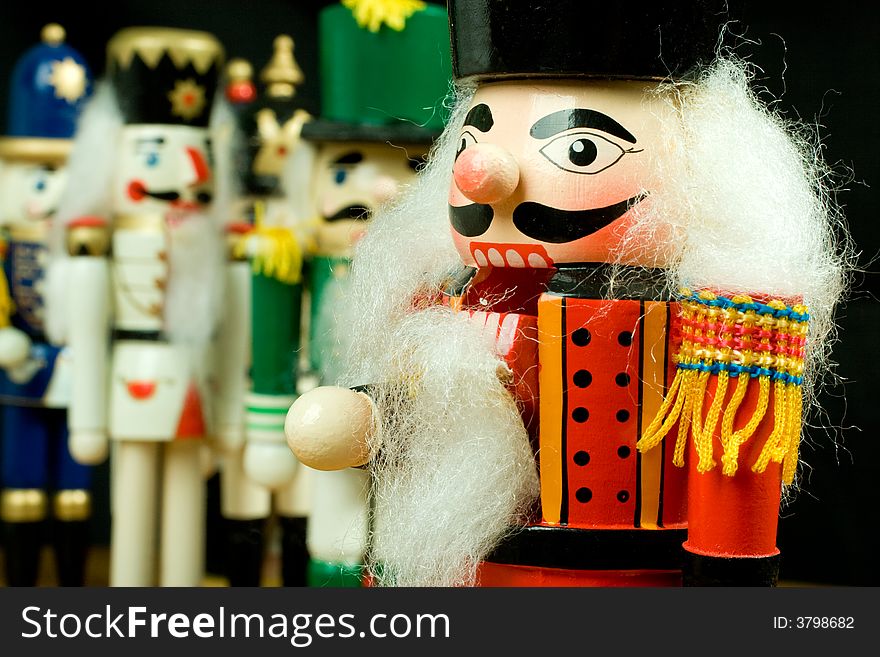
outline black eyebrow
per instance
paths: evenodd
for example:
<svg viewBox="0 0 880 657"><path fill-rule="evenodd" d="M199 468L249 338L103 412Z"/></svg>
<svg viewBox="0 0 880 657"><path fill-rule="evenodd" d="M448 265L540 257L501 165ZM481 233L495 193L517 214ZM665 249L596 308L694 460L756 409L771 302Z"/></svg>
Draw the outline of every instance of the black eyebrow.
<svg viewBox="0 0 880 657"><path fill-rule="evenodd" d="M137 144L148 143L155 143L162 146L165 142L165 137L140 137L142 138L137 138L136 142Z"/></svg>
<svg viewBox="0 0 880 657"><path fill-rule="evenodd" d="M331 163L334 165L350 165L357 164L363 161L364 157L362 153L357 151L352 151L347 153L346 153L336 159Z"/></svg>
<svg viewBox="0 0 880 657"><path fill-rule="evenodd" d="M483 132L488 132L494 124L494 120L490 108L485 104L480 104L473 107L468 113L465 119L464 125L472 126Z"/></svg>
<svg viewBox="0 0 880 657"><path fill-rule="evenodd" d="M530 130L531 136L540 139L544 139L569 129L576 128L594 128L618 137L630 143L636 143L636 138L627 130L610 116L594 110L577 108L579 109L561 110L548 115L536 121Z"/></svg>

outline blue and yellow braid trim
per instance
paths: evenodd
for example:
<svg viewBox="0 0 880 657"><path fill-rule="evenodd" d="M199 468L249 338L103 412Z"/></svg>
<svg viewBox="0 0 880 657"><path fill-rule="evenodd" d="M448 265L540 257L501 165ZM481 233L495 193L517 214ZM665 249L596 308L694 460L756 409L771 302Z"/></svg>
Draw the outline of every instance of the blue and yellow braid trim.
<svg viewBox="0 0 880 657"><path fill-rule="evenodd" d="M692 438L698 459L697 470L705 473L716 467L713 440L720 421L721 462L723 475L732 476L737 472L740 447L753 436L764 419L773 396L773 429L751 470L757 473L764 472L771 461L782 464L783 481L790 485L796 471L803 405L802 389L804 368L804 352L809 319L808 308L800 304L789 306L779 300L760 303L745 295L722 297L708 291L693 292L684 288L681 292L679 349L675 359L677 371L666 398L637 445L642 452L657 446L679 423L672 463L682 467L688 436ZM759 387L756 408L748 420L738 431L733 428L749 386ZM715 394L707 412L703 412L709 376L718 377ZM732 380L736 382L732 393L728 395Z"/></svg>

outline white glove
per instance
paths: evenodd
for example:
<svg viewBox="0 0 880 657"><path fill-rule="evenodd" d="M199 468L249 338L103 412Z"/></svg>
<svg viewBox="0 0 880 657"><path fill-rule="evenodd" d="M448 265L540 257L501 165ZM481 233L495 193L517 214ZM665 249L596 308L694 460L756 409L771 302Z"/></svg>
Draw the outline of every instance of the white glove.
<svg viewBox="0 0 880 657"><path fill-rule="evenodd" d="M22 331L9 325L8 327L0 329L0 367L10 369L20 366L28 359L30 353L31 341L28 335Z"/></svg>
<svg viewBox="0 0 880 657"><path fill-rule="evenodd" d="M280 487L292 481L299 464L296 458L284 443L258 442L249 442L245 448L244 453L244 473L252 481L258 484L272 489Z"/></svg>
<svg viewBox="0 0 880 657"><path fill-rule="evenodd" d="M86 465L96 465L101 463L106 459L109 448L109 441L105 432L98 430L75 430L70 433L69 444L70 453L77 462Z"/></svg>

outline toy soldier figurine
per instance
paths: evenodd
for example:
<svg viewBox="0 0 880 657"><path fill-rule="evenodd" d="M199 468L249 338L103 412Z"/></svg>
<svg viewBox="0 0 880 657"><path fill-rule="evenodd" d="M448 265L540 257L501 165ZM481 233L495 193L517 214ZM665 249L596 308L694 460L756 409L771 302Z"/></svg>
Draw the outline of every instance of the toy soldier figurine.
<svg viewBox="0 0 880 657"><path fill-rule="evenodd" d="M219 435L225 453L222 475L222 508L227 530L227 574L232 586L259 586L265 545L264 535L274 499L282 536L282 580L286 586L304 586L308 556L305 543L308 502L307 471L287 449L283 431L284 415L295 397L300 339L303 258L311 236L309 208L306 194L293 194L293 184L305 189L310 176L310 163L295 158L301 130L308 116L295 99L295 90L303 76L293 57L293 40L284 34L275 39L273 57L261 74L265 90L254 102L241 102L242 91L247 89L242 62L230 64L227 97L236 98L239 134L232 144L243 201L235 207L237 221L229 226L230 250L220 354L223 369ZM250 374L247 384L248 354Z"/></svg>
<svg viewBox="0 0 880 657"><path fill-rule="evenodd" d="M72 450L82 461L97 461L105 456L108 436L113 439L111 585L153 585L156 543L160 545L161 585L198 585L203 572L204 488L200 458L209 410L205 393L208 347L216 326L223 255L222 232L204 212L214 193L208 126L223 53L219 43L211 34L159 28L128 28L117 33L108 44L108 87L99 92L86 110L71 159L71 188L59 211L66 228L66 245L70 258L54 270L65 273L67 310L57 306L73 354L73 393L70 416ZM108 322L112 332L112 349L107 363Z"/></svg>
<svg viewBox="0 0 880 657"><path fill-rule="evenodd" d="M435 6L414 7L410 16L395 23L388 14L379 23L357 22L357 7L334 5L322 10L319 23L322 117L303 126L303 138L318 147L314 180L315 200L320 222L317 233L317 248L309 263L310 320L309 351L311 368L323 383L335 383L347 357L347 332L340 319L354 243L362 236L373 210L393 200L413 179L432 141L438 136L444 125L440 107L449 87L450 65L447 54L448 18L443 8ZM314 472L313 512L309 532L309 546L312 556L308 580L312 586L359 586L365 548L368 477L365 471Z"/></svg>
<svg viewBox="0 0 880 657"><path fill-rule="evenodd" d="M776 581L779 553L775 543L780 491L796 474L805 382L816 375L846 263L832 236L837 214L826 192L816 149L754 98L744 64L714 57L720 28L727 19L724 2L598 4L575 2L460 0L449 2L454 71L463 93L440 145L413 195L374 223L355 257L349 321L357 338L344 384L361 388L318 388L297 400L287 418L288 441L304 463L325 469L367 464L375 479L374 574L381 583L404 585L769 585ZM435 301L445 286L446 308Z"/></svg>
<svg viewBox="0 0 880 657"><path fill-rule="evenodd" d="M69 359L65 350L47 340L44 323L45 270L50 224L66 181L65 165L79 113L92 88L91 75L82 55L64 43L66 33L60 25L50 24L43 28L42 43L30 49L18 62L11 78L8 136L0 139L0 223L5 228L4 269L0 274L0 402L2 406L3 463L0 514L6 525L6 580L12 585L35 586L43 537L43 520L54 517L53 534L59 584L67 586L83 585L90 512L90 469L75 462L69 452L66 411L69 401Z"/></svg>

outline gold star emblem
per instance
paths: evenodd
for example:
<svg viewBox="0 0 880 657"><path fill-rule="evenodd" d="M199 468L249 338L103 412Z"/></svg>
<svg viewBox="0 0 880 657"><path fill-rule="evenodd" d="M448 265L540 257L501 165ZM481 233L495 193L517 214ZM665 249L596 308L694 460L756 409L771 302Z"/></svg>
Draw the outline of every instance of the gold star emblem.
<svg viewBox="0 0 880 657"><path fill-rule="evenodd" d="M52 61L49 83L55 88L55 97L63 99L70 103L74 103L84 95L86 88L86 73L84 67L69 57L65 57L62 61Z"/></svg>
<svg viewBox="0 0 880 657"><path fill-rule="evenodd" d="M195 83L194 79L180 80L175 82L175 88L167 94L172 106L172 114L179 116L186 120L191 120L199 116L202 112L205 106L205 89Z"/></svg>

